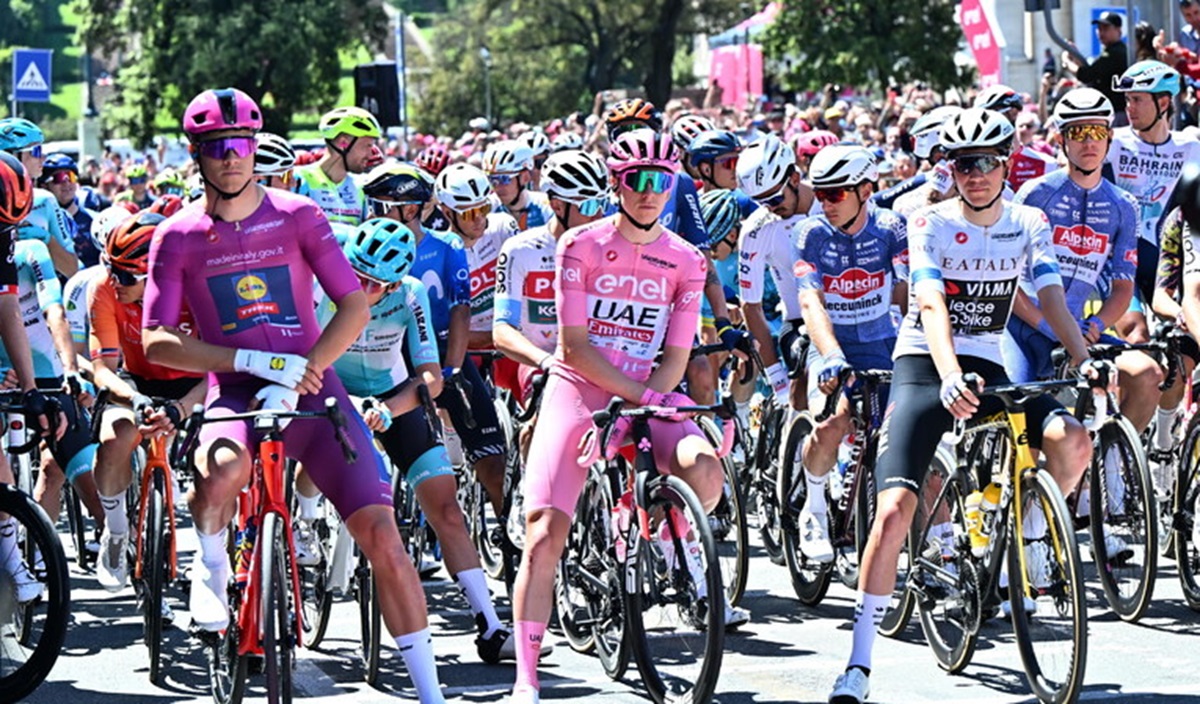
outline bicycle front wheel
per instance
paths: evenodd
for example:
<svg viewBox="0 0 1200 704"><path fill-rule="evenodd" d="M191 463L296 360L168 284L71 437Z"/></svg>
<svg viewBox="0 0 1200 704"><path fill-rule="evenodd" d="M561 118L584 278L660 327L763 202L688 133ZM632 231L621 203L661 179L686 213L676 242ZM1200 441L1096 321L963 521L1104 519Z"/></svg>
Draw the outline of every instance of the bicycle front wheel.
<svg viewBox="0 0 1200 704"><path fill-rule="evenodd" d="M964 513L965 498L973 491L966 473L956 473L948 456L937 452L923 482L908 542L911 554L910 587L918 609L920 623L928 644L940 667L950 673L960 672L971 661L977 642L981 613L980 579L974 564L967 555L966 548L955 536L967 536Z"/></svg>
<svg viewBox="0 0 1200 704"><path fill-rule="evenodd" d="M799 466L799 456L789 456L779 451L784 438L786 412L777 406L772 406L773 411L765 415L755 443L754 461L760 465L756 471L754 507L760 536L767 554L774 564L785 565L783 533L781 513L785 508L787 496L779 494L784 475L790 476L794 466Z"/></svg>
<svg viewBox="0 0 1200 704"><path fill-rule="evenodd" d="M20 700L34 690L52 670L64 641L70 609L69 579L65 554L49 518L33 499L12 486L0 484L0 515L7 515L12 520L0 524L0 699L7 701ZM18 579L23 581L33 576L40 585L40 594L32 597L29 586L25 586L23 595ZM44 560L44 569L33 573L35 565L25 558L36 549Z"/></svg>
<svg viewBox="0 0 1200 704"><path fill-rule="evenodd" d="M152 488L149 494L142 536L141 575L140 585L143 615L144 637L150 657L149 676L151 682L158 684L161 672L163 625L162 607L168 567L165 547L168 527L166 523L165 494L162 473L155 471Z"/></svg>
<svg viewBox="0 0 1200 704"><path fill-rule="evenodd" d="M1009 596L1015 637L1030 686L1040 701L1056 704L1075 701L1081 688L1086 664L1087 638L1086 606L1081 566L1075 534L1064 500L1052 476L1043 470L1035 470L1022 477L1022 526L1015 522L1016 511L1010 513L1008 558Z"/></svg>
<svg viewBox="0 0 1200 704"><path fill-rule="evenodd" d="M736 606L743 596L748 579L748 537L744 498L739 481L738 469L729 455L720 459L724 476L722 497L710 515L710 523L716 544L725 592L730 605ZM713 420L707 417L699 417L698 422L706 437L714 447L720 447L722 434Z"/></svg>
<svg viewBox="0 0 1200 704"><path fill-rule="evenodd" d="M326 517L323 515L312 522L310 529L316 532L317 543L321 546L318 564L307 566L298 565L300 584L302 619L302 637L303 645L311 650L317 648L324 637L330 620L332 607L332 592L329 584L330 580L331 530Z"/></svg>
<svg viewBox="0 0 1200 704"><path fill-rule="evenodd" d="M780 512L782 528L783 551L793 589L801 603L810 606L816 606L822 601L830 586L833 563L823 563L812 560L803 553L800 547L800 528L797 524L797 514L790 506L788 500L797 482L804 483L801 455L805 441L814 432L816 423L808 412L802 412L794 417L787 429L782 456L789 459L782 464L779 479Z"/></svg>
<svg viewBox="0 0 1200 704"><path fill-rule="evenodd" d="M711 701L719 678L724 643L725 607L717 551L706 515L693 491L677 477L666 476L655 479L649 489L648 513L655 521L649 541L642 539L636 522L628 531L629 561L626 567L627 586L626 632L646 689L657 704L669 701L703 704Z"/></svg>
<svg viewBox="0 0 1200 704"><path fill-rule="evenodd" d="M360 548L357 566L355 570L355 596L358 608L361 633L360 657L364 667L364 674L366 682L373 687L377 684L380 670L381 646L380 636L381 622L380 604L373 572L365 555Z"/></svg>
<svg viewBox="0 0 1200 704"><path fill-rule="evenodd" d="M1158 555L1157 504L1147 463L1135 431L1123 417L1102 425L1097 440L1097 450L1089 470L1091 546L1098 574L1107 600L1113 611L1125 621L1136 622L1148 608L1154 589Z"/></svg>
<svg viewBox="0 0 1200 704"><path fill-rule="evenodd" d="M259 538L261 549L258 578L261 589L259 606L262 626L262 646L264 654L267 701L273 704L292 702L292 670L295 642L288 544L280 518L277 514L269 513L264 517L262 531Z"/></svg>

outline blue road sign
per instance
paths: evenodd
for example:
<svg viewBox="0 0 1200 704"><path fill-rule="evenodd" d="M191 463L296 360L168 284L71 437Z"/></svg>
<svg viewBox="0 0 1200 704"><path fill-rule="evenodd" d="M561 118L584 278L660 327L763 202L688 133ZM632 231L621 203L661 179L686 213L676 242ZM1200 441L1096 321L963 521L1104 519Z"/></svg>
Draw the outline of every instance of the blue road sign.
<svg viewBox="0 0 1200 704"><path fill-rule="evenodd" d="M18 49L14 51L13 70L13 99L18 102L49 102L51 98L51 82L52 50L40 49Z"/></svg>

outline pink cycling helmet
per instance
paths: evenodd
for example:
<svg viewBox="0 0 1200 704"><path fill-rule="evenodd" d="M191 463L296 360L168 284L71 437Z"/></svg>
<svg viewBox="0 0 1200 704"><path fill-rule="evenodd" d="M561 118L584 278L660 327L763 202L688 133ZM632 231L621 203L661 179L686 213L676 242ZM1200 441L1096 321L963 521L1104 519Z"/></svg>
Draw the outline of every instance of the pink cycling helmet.
<svg viewBox="0 0 1200 704"><path fill-rule="evenodd" d="M799 155L813 157L824 147L839 143L839 138L834 133L824 130L811 130L796 136L793 140L793 149Z"/></svg>
<svg viewBox="0 0 1200 704"><path fill-rule="evenodd" d="M263 125L261 109L252 98L242 91L234 88L206 90L195 97L186 108L183 119L183 131L193 137L221 130L237 129L260 130Z"/></svg>
<svg viewBox="0 0 1200 704"><path fill-rule="evenodd" d="M679 154L669 135L665 135L651 129L636 129L622 134L612 143L607 163L610 170L614 175L637 167L656 167L676 172L680 169Z"/></svg>

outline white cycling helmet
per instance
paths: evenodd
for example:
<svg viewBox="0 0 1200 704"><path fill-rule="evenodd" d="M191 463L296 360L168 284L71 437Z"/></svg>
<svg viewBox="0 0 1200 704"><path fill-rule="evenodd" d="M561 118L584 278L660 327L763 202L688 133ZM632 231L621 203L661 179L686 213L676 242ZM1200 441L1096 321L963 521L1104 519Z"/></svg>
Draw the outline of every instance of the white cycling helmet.
<svg viewBox="0 0 1200 704"><path fill-rule="evenodd" d="M795 168L795 152L775 135L767 135L750 145L741 152L738 158L736 172L740 189L751 198L755 198L780 186Z"/></svg>
<svg viewBox="0 0 1200 704"><path fill-rule="evenodd" d="M549 138L539 129L534 129L520 136L520 140L530 148L532 152L532 157L535 158L549 153L551 149L551 144Z"/></svg>
<svg viewBox="0 0 1200 704"><path fill-rule="evenodd" d="M1066 93L1055 106L1052 117L1054 124L1060 128L1071 123L1092 120L1102 120L1111 126L1114 118L1114 110L1111 101L1102 93L1094 88L1084 87L1074 89Z"/></svg>
<svg viewBox="0 0 1200 704"><path fill-rule="evenodd" d="M865 181L876 182L878 178L878 169L873 154L865 148L857 145L839 145L829 146L819 151L812 159L809 174L814 188L830 188L855 186Z"/></svg>
<svg viewBox="0 0 1200 704"><path fill-rule="evenodd" d="M929 159L934 148L940 146L941 132L941 127L947 120L961 112L963 108L956 106L942 106L929 111L916 120L910 131L914 139L913 154L921 159Z"/></svg>
<svg viewBox="0 0 1200 704"><path fill-rule="evenodd" d="M582 149L584 145L584 140L578 133L571 131L565 131L556 136L552 142L551 149L551 153L572 149Z"/></svg>
<svg viewBox="0 0 1200 704"><path fill-rule="evenodd" d="M463 212L486 203L491 192L489 181L483 171L468 164L459 163L450 166L443 170L436 180L435 192L439 202L457 212Z"/></svg>
<svg viewBox="0 0 1200 704"><path fill-rule="evenodd" d="M522 140L501 140L488 146L484 155L482 164L484 171L488 174L509 174L533 168L534 150Z"/></svg>
<svg viewBox="0 0 1200 704"><path fill-rule="evenodd" d="M1024 102L1020 95L1008 85L997 84L983 90L975 98L972 107L993 110L1002 112L1011 109L1021 110L1024 106Z"/></svg>
<svg viewBox="0 0 1200 704"><path fill-rule="evenodd" d="M982 149L993 148L1006 150L1011 144L1015 131L1013 124L1001 113L980 108L969 108L947 120L941 131L941 146L949 152L956 152L972 149Z"/></svg>
<svg viewBox="0 0 1200 704"><path fill-rule="evenodd" d="M609 192L608 170L603 160L593 155L577 150L568 150L552 154L542 167L542 185L548 196L578 204L585 201L607 196Z"/></svg>
<svg viewBox="0 0 1200 704"><path fill-rule="evenodd" d="M693 140L701 133L717 129L716 125L708 118L701 115L687 114L676 119L672 124L670 129L673 142L681 152L687 152Z"/></svg>
<svg viewBox="0 0 1200 704"><path fill-rule="evenodd" d="M91 235L101 252L106 250L107 237L120 225L134 216L125 207L118 205L113 205L101 211L91 224Z"/></svg>
<svg viewBox="0 0 1200 704"><path fill-rule="evenodd" d="M287 140L278 135L264 132L260 132L255 135L257 145L255 155L254 172L255 176L282 176L295 167L296 153Z"/></svg>

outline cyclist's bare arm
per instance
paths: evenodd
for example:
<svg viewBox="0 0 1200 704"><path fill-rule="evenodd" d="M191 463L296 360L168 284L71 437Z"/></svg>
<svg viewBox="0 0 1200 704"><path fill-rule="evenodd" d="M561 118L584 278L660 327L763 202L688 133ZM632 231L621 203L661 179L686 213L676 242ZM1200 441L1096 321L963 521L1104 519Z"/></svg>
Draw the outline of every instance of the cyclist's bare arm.
<svg viewBox="0 0 1200 704"><path fill-rule="evenodd" d="M592 383L611 394L620 396L628 401L636 403L640 401L646 387L625 375L600 354L590 343L586 326L561 326L560 341L564 356L564 361ZM683 369L679 369L679 378L682 378ZM668 362L664 353L664 365Z"/></svg>
<svg viewBox="0 0 1200 704"><path fill-rule="evenodd" d="M440 395L442 388L442 375L438 365L433 363L426 363L418 366L413 379L409 381L401 392L387 399L386 406L394 417L410 412L422 404L417 390L422 382L426 386L431 398L436 398Z"/></svg>
<svg viewBox="0 0 1200 704"><path fill-rule="evenodd" d="M442 363L447 367L460 368L464 362L469 339L470 307L464 303L451 308L446 356Z"/></svg>
<svg viewBox="0 0 1200 704"><path fill-rule="evenodd" d="M759 353L765 366L770 367L779 361L774 339L762 308L761 302L757 303L743 302L742 309L747 327L758 345Z"/></svg>
<svg viewBox="0 0 1200 704"><path fill-rule="evenodd" d="M533 367L538 367L546 357L548 353L535 345L524 336L521 331L513 326L503 322L496 322L493 328L492 335L493 342L496 348L510 358L522 364Z"/></svg>
<svg viewBox="0 0 1200 704"><path fill-rule="evenodd" d="M812 289L806 289L799 294L803 318L806 323L806 328L812 342L820 354L826 357L839 351L840 347L835 335L832 323L825 308L823 294L819 291Z"/></svg>

